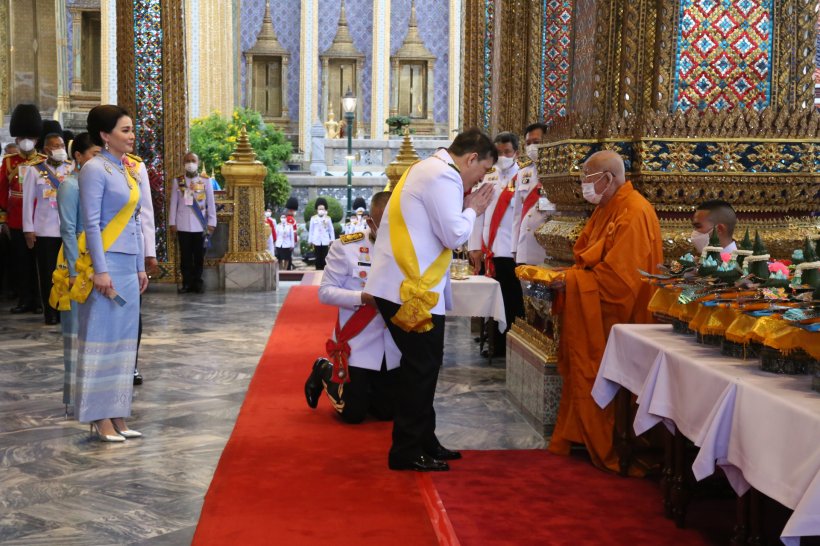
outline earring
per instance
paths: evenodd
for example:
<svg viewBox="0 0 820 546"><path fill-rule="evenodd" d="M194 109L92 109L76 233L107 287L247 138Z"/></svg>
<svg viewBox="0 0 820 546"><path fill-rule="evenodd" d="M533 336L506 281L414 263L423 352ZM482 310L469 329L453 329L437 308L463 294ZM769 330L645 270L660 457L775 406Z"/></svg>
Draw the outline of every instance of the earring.
<svg viewBox="0 0 820 546"><path fill-rule="evenodd" d="M109 151L110 150L108 142L106 142L104 147L106 151Z"/></svg>

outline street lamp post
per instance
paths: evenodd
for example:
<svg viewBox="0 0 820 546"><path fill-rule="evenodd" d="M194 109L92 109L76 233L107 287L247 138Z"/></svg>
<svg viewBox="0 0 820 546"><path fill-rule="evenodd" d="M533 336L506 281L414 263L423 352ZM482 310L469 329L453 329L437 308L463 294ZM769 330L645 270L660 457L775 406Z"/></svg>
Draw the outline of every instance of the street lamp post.
<svg viewBox="0 0 820 546"><path fill-rule="evenodd" d="M353 165L352 144L353 122L357 99L349 87L342 100L343 109L346 122L347 140L348 144L347 149L347 217L348 219L352 217L352 169Z"/></svg>

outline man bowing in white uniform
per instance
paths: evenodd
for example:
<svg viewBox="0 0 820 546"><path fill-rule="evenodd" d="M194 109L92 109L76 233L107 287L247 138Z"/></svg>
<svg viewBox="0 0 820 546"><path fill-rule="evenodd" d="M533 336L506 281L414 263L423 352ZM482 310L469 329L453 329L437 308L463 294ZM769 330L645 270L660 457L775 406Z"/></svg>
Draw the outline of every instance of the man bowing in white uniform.
<svg viewBox="0 0 820 546"><path fill-rule="evenodd" d="M373 266L364 291L374 297L380 312L401 354L400 378L388 466L394 470L438 471L450 469L446 461L461 458L461 453L443 448L435 434L435 414L433 402L439 370L443 361L445 308L450 304L449 271L453 251L466 242L473 228L476 216L484 212L493 194L490 186L465 196L493 165L497 158L497 151L488 136L475 128L458 135L448 149L440 149L432 156L415 164L406 171L393 192L382 220L373 258Z"/></svg>

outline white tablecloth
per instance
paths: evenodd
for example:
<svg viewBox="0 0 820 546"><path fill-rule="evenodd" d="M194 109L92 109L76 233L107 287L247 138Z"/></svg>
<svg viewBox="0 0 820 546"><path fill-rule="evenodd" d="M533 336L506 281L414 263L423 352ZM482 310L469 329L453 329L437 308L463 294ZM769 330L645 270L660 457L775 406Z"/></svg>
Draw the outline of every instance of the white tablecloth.
<svg viewBox="0 0 820 546"><path fill-rule="evenodd" d="M500 332L504 332L506 327L505 309L499 282L494 279L484 276L475 275L463 280L451 280L453 309L446 311L447 316L490 317L496 320Z"/></svg>
<svg viewBox="0 0 820 546"><path fill-rule="evenodd" d="M671 428L676 427L701 448L693 466L695 477L702 479L712 474L716 464L722 467L736 492L741 496L751 486L795 511L780 537L786 545L797 544L800 536L820 534L820 396L812 391L809 376L780 376L760 371L756 360L745 361L721 356L717 348L699 345L691 338L674 334L667 325L618 325L613 328L593 390L593 397L602 407L610 403L620 384L638 396L638 411L634 426L638 435L661 421Z"/></svg>
<svg viewBox="0 0 820 546"><path fill-rule="evenodd" d="M446 316L460 316L494 318L498 324L499 331L503 333L506 329L505 310L500 285L497 280L484 276L472 276L464 280L451 280L453 304L453 309L446 312ZM304 274L301 283L303 285L321 285L323 271L309 271Z"/></svg>

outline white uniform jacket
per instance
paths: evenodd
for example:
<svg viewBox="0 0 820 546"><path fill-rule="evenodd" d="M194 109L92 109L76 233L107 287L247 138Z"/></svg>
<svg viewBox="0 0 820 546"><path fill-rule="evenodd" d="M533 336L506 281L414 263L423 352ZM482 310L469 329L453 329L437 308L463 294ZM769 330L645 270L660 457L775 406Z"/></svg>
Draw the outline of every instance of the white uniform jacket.
<svg viewBox="0 0 820 546"><path fill-rule="evenodd" d="M140 191L140 223L144 244L144 254L145 258L156 258L156 247L155 243L156 235L152 194L147 169L144 162L138 164L137 174Z"/></svg>
<svg viewBox="0 0 820 546"><path fill-rule="evenodd" d="M171 194L171 201L169 211L169 225L174 225L180 232L202 233L204 229L198 217L191 207L194 202L198 205L209 227L215 227L217 222L214 198L212 185L209 178L198 176L194 178L183 177L175 178L172 183Z"/></svg>
<svg viewBox="0 0 820 546"><path fill-rule="evenodd" d="M486 245L489 241L491 219L497 206L499 197L517 175L519 170L518 163L514 163L512 167L502 172L498 168L484 177L481 184L492 184L494 188L494 198L483 214L477 217L468 245L470 251L482 249L482 240ZM512 257L513 237L514 198L509 204L500 223L491 249L495 257L504 258Z"/></svg>
<svg viewBox="0 0 820 546"><path fill-rule="evenodd" d="M332 221L330 217L326 215L322 217L318 215L313 215L310 220L309 227L308 242L315 246L328 246L335 238L335 234Z"/></svg>
<svg viewBox="0 0 820 546"><path fill-rule="evenodd" d="M319 292L319 298L322 303L339 307L339 321L342 328L352 315L361 305L361 294L370 273L373 244L364 234L345 235L330 246ZM401 354L394 342L380 314L377 314L361 333L348 342L351 350L349 365L372 370L380 370L384 358L388 371L399 367ZM335 330L332 337L335 341Z"/></svg>
<svg viewBox="0 0 820 546"><path fill-rule="evenodd" d="M455 169L453 160L445 149L440 149L434 155L415 164L408 175L401 196L401 211L407 226L422 274L444 249L457 249L469 239L476 217L474 209L463 209L463 184L459 172ZM372 295L401 305L400 287L405 278L395 262L390 235L390 202L397 197L395 192L391 197L380 223L375 250L374 265L365 290ZM430 290L440 295L438 302L431 310L432 314L444 315L446 309L451 307L449 268L441 281Z"/></svg>
<svg viewBox="0 0 820 546"><path fill-rule="evenodd" d="M286 222L284 223L281 222L276 224L276 235L275 248L293 248L295 243L295 232L291 225Z"/></svg>
<svg viewBox="0 0 820 546"><path fill-rule="evenodd" d="M554 206L543 197L530 208L525 217L522 218L524 202L530 193L538 187L538 178L535 164L530 164L520 170L516 183L514 201L513 234L513 251L517 264L542 265L547 255L544 249L535 238L535 231L546 222Z"/></svg>
<svg viewBox="0 0 820 546"><path fill-rule="evenodd" d="M73 163L65 162L56 168L44 161L36 165L30 165L25 168L23 179L23 231L42 237L60 237L60 222L56 197L59 184L55 184L41 172L42 165L60 182L67 175L73 172Z"/></svg>

